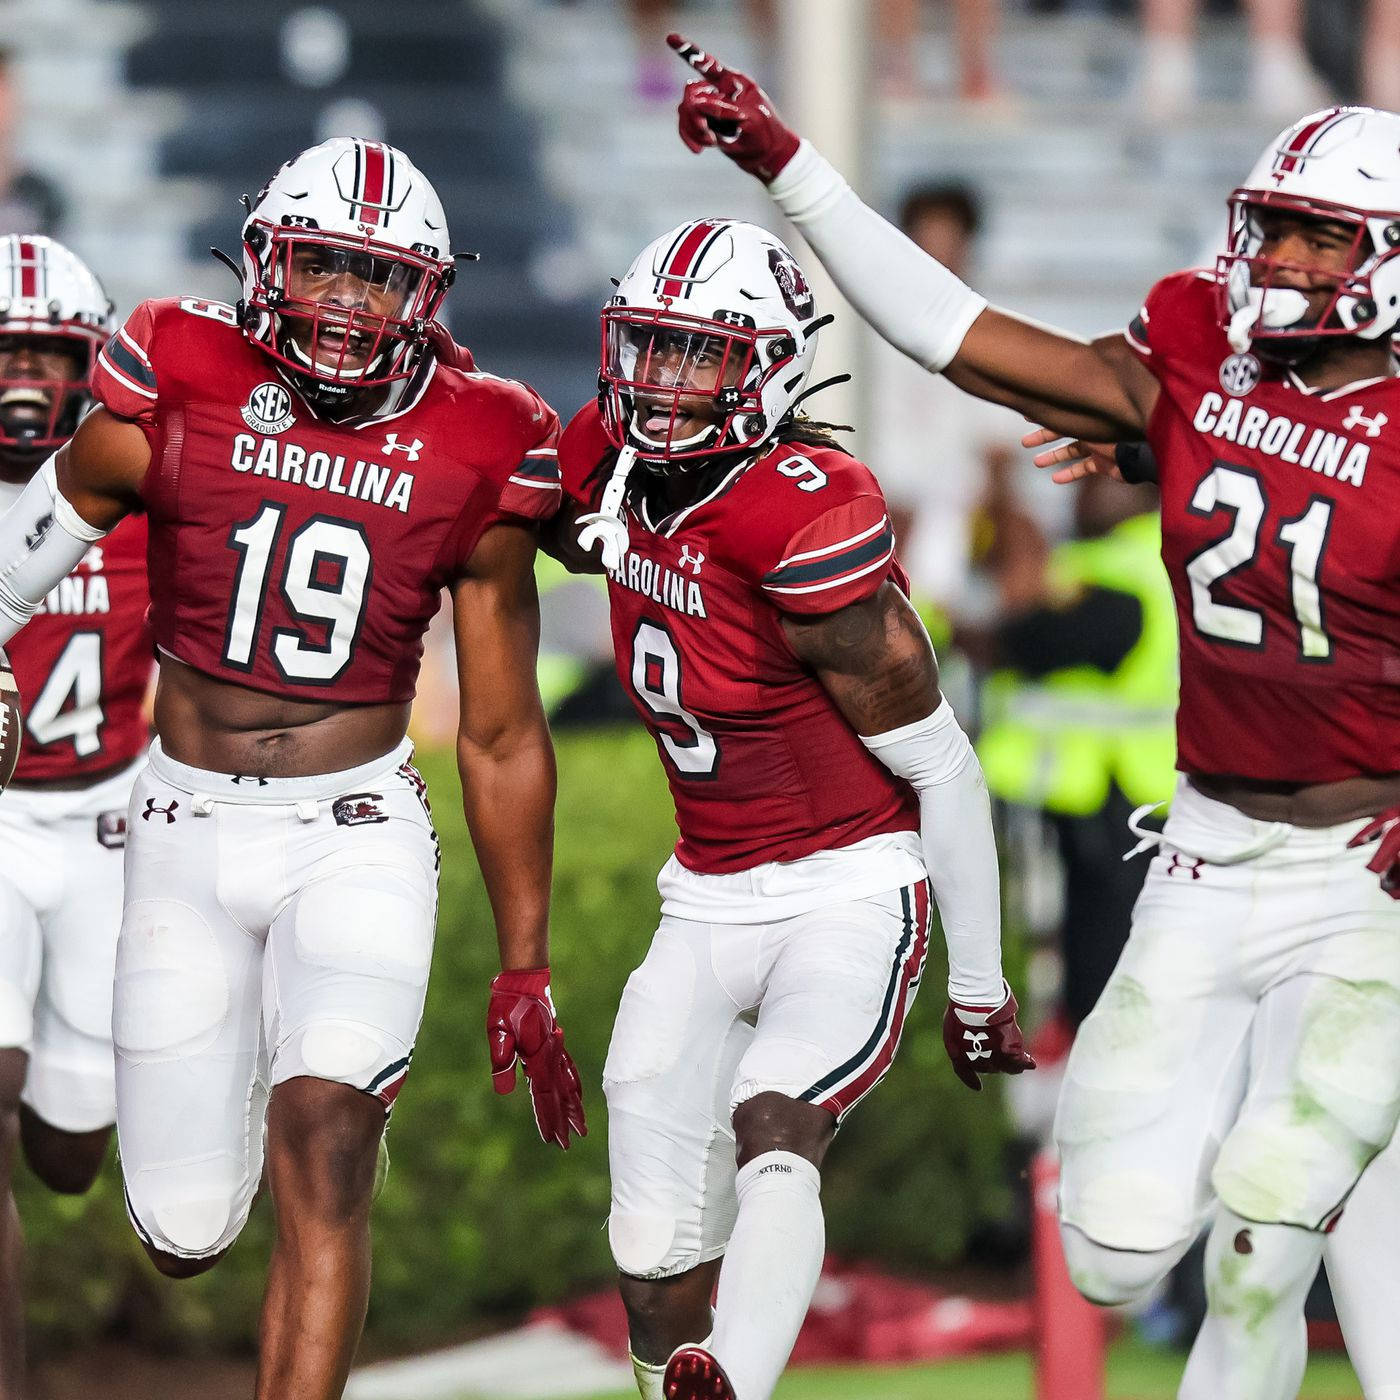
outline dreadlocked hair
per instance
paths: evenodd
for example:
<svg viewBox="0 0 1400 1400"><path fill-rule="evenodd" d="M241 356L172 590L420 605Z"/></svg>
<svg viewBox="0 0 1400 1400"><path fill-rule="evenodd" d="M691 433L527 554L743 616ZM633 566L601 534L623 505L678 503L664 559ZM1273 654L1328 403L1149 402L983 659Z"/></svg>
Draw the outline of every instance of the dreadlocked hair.
<svg viewBox="0 0 1400 1400"><path fill-rule="evenodd" d="M814 419L805 413L795 412L782 419L772 441L836 450L848 456L853 455L842 441L835 437L837 433L854 431L852 425L838 424Z"/></svg>

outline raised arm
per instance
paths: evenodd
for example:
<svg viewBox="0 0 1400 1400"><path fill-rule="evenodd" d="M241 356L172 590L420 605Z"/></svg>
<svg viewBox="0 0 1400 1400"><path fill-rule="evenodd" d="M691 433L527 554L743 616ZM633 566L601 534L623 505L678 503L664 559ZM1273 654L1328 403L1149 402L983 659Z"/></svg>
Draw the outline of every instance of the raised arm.
<svg viewBox="0 0 1400 1400"><path fill-rule="evenodd" d="M579 1079L556 1021L549 985L548 913L551 881L556 773L553 749L535 678L540 620L533 573L535 535L527 526L501 524L488 529L475 549L467 571L451 590L460 690L460 717L457 750L466 820L495 918L502 972L492 983L487 1029L496 1092L509 1093L515 1087L517 1059L523 1064L541 1137L567 1149L571 1131L582 1136L585 1130Z"/></svg>
<svg viewBox="0 0 1400 1400"><path fill-rule="evenodd" d="M4 644L31 618L48 592L73 570L91 547L127 515L140 508L140 487L150 463L150 448L144 433L137 425L98 407L86 417L71 440L33 476L9 510L0 519L0 645Z"/></svg>
<svg viewBox="0 0 1400 1400"><path fill-rule="evenodd" d="M982 1072L1019 1073L1035 1065L1024 1049L1016 1020L1017 1004L1001 974L999 872L987 790L976 755L939 689L937 664L925 630L904 593L886 581L874 595L826 615L783 618L784 632L795 653L813 670L843 715L877 760L913 786L920 801L920 837L947 944L949 963L949 1005L944 1024L945 1045L958 1077L975 1090Z"/></svg>
<svg viewBox="0 0 1400 1400"><path fill-rule="evenodd" d="M680 135L693 152L714 146L767 184L776 203L801 230L845 296L881 336L932 372L943 372L960 387L1074 436L1111 439L1141 437L1156 399L1157 383L1117 334L1089 341L994 308L858 198L841 175L812 147L784 125L761 88L675 34L671 44L700 76L687 86L680 108Z"/></svg>

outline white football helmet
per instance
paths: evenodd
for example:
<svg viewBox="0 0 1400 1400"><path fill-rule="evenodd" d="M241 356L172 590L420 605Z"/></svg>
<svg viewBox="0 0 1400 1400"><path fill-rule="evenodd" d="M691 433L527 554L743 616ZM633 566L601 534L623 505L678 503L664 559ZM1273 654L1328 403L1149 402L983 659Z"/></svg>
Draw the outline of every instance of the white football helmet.
<svg viewBox="0 0 1400 1400"><path fill-rule="evenodd" d="M56 450L70 438L90 400L89 385L97 354L113 331L113 303L91 269L65 246L45 236L6 235L0 238L0 371L0 451L39 457ZM22 344L39 352L63 351L72 369L62 379L40 373L20 357Z"/></svg>
<svg viewBox="0 0 1400 1400"><path fill-rule="evenodd" d="M819 328L831 318L817 318L809 282L785 245L773 234L753 224L720 219L689 221L652 242L638 255L603 312L600 397L605 425L613 444L634 449L639 460L653 468L680 462L682 467L718 454L756 449L778 429L811 373Z"/></svg>
<svg viewBox="0 0 1400 1400"><path fill-rule="evenodd" d="M401 151L382 143L338 136L306 150L282 166L253 202L243 229L243 327L248 339L298 375L319 397L337 397L411 375L422 355L429 323L434 319L455 272L445 214L433 186Z"/></svg>
<svg viewBox="0 0 1400 1400"><path fill-rule="evenodd" d="M1236 349L1243 351L1253 341L1262 341L1286 353L1288 341L1307 341L1319 336L1355 336L1369 340L1392 337L1400 324L1400 115L1365 107L1337 107L1309 115L1286 130L1266 150L1246 180L1230 197L1229 251L1217 260L1222 303L1221 313ZM1339 280L1322 316L1311 315L1303 292L1275 284L1276 273L1288 265L1259 255L1263 235L1258 215L1265 210L1287 211L1343 225L1353 231L1350 272Z"/></svg>

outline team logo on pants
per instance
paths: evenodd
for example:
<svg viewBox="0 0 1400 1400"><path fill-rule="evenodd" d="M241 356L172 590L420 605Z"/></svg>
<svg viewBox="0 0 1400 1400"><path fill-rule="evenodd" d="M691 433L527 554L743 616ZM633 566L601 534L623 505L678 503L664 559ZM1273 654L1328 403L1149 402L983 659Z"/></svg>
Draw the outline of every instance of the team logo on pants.
<svg viewBox="0 0 1400 1400"><path fill-rule="evenodd" d="M382 794L364 793L347 795L335 800L332 807L332 814L338 826L352 826L385 822L389 820L378 805L383 801Z"/></svg>
<svg viewBox="0 0 1400 1400"><path fill-rule="evenodd" d="M179 806L178 800L172 800L166 808L157 806L153 798L146 798L146 807L141 816L144 821L150 821L153 815L164 815L167 824L172 824L176 821L175 813Z"/></svg>
<svg viewBox="0 0 1400 1400"><path fill-rule="evenodd" d="M126 811L113 810L99 813L96 820L96 837L99 844L108 849L121 849L126 845L127 823Z"/></svg>

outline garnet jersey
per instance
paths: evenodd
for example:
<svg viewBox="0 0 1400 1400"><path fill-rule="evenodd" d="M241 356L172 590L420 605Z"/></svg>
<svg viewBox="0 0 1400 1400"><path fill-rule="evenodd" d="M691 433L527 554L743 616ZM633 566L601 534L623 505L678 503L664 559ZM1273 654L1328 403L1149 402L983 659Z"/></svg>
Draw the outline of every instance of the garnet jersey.
<svg viewBox="0 0 1400 1400"><path fill-rule="evenodd" d="M618 676L655 740L670 782L680 835L675 854L688 869L718 875L852 844L876 834L918 829L918 806L911 788L872 758L812 672L793 653L782 632L781 615L827 613L870 595L888 578L904 579L893 558L894 540L880 488L868 469L839 451L787 444L734 468L700 501L657 522L629 509L630 548L619 571L608 579ZM576 415L560 443L560 463L565 492L587 509L594 510L616 455L608 443L595 405Z"/></svg>
<svg viewBox="0 0 1400 1400"><path fill-rule="evenodd" d="M150 741L143 705L153 670L152 642L147 617L149 601L146 558L147 528L144 517L126 518L110 535L92 546L74 571L47 595L37 612L6 647L20 692L25 723L15 781L30 783L73 780L117 767L138 758ZM0 510L7 508L23 488L0 483Z"/></svg>
<svg viewBox="0 0 1400 1400"><path fill-rule="evenodd" d="M1234 354L1218 322L1214 276L1184 271L1157 283L1127 337L1162 387L1147 433L1160 467L1164 559L1174 588L1180 634L1181 682L1178 716L1178 766L1185 771L1305 784L1400 771L1400 382L1386 377L1318 394L1251 355Z"/></svg>
<svg viewBox="0 0 1400 1400"><path fill-rule="evenodd" d="M155 641L160 650L216 678L283 695L351 703L403 702L413 697L425 629L440 603L441 590L461 575L483 531L496 521L546 518L558 508L557 417L524 385L430 362L394 412L337 425L320 419L238 329L232 307L186 297L142 303L100 354L92 388L100 404L143 427L153 456L142 491L150 519L150 575Z"/></svg>

